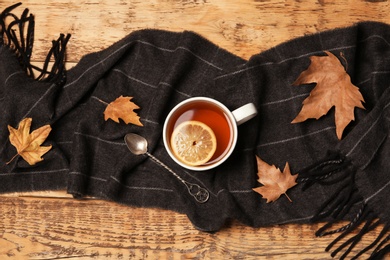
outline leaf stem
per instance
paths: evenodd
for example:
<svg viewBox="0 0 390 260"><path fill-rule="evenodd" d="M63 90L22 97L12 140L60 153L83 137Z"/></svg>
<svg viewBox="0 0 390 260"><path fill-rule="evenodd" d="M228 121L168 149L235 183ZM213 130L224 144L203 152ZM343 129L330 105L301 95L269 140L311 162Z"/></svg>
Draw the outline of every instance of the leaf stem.
<svg viewBox="0 0 390 260"><path fill-rule="evenodd" d="M10 164L19 154L18 153L16 154L7 162L6 161L6 165Z"/></svg>
<svg viewBox="0 0 390 260"><path fill-rule="evenodd" d="M288 197L287 193L284 193L284 194L291 203L293 202L289 196Z"/></svg>
<svg viewBox="0 0 390 260"><path fill-rule="evenodd" d="M345 63L345 71L349 70L348 69L348 62L343 53L344 52L340 52L340 55L343 59Z"/></svg>

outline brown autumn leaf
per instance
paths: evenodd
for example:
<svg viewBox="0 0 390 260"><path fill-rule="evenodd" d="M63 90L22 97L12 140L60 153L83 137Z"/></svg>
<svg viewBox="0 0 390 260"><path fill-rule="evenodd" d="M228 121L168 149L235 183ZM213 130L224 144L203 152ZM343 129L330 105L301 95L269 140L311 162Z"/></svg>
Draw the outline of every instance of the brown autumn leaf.
<svg viewBox="0 0 390 260"><path fill-rule="evenodd" d="M310 56L311 63L307 70L302 72L293 84L294 86L311 83L316 83L315 88L311 91L309 96L304 100L302 109L292 123L298 123L310 118L318 119L325 114L334 106L335 108L335 116L336 134L339 140L342 138L343 131L350 122L355 119L354 114L354 108L356 107L364 109L363 103L364 99L358 88L351 83L351 79L338 58L329 51L324 51L328 56Z"/></svg>
<svg viewBox="0 0 390 260"><path fill-rule="evenodd" d="M104 119L107 121L109 118L118 123L119 123L119 118L120 118L127 124L131 123L135 125L142 126L144 125L140 122L140 118L135 111L133 110L141 108L131 101L132 97L123 97L122 95L109 104L107 106L104 112Z"/></svg>
<svg viewBox="0 0 390 260"><path fill-rule="evenodd" d="M9 164L18 154L30 165L34 165L44 159L41 157L53 147L51 145L47 146L41 146L48 136L51 130L51 125L45 125L37 129L30 133L32 118L25 118L19 122L18 130L8 125L9 133L10 131L9 139L12 145L17 149L17 154L6 164Z"/></svg>
<svg viewBox="0 0 390 260"><path fill-rule="evenodd" d="M278 168L273 165L269 165L257 156L256 156L258 171L258 182L264 185L260 187L253 188L253 190L263 196L264 199L267 199L267 203L275 201L283 194L287 197L290 202L292 202L288 195L286 194L287 190L291 188L297 184L296 181L298 174L292 175L291 174L288 162L286 164L282 173L279 168Z"/></svg>

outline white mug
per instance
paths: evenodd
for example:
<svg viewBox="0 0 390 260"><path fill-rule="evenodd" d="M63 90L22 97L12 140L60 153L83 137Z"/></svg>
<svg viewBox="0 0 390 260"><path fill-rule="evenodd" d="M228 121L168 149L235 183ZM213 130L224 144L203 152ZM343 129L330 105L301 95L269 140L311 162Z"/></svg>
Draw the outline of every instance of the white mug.
<svg viewBox="0 0 390 260"><path fill-rule="evenodd" d="M166 119L163 128L163 139L165 148L172 159L178 164L187 169L198 171L208 170L217 167L227 160L236 146L238 133L237 126L251 119L257 115L257 110L253 103L249 103L231 112L225 105L214 99L206 97L194 97L183 101L177 105L171 110ZM201 165L189 165L179 158L175 156L171 146L171 136L175 128L182 123L194 120L199 121L210 127L215 135L217 143L217 148L212 158L207 162Z"/></svg>

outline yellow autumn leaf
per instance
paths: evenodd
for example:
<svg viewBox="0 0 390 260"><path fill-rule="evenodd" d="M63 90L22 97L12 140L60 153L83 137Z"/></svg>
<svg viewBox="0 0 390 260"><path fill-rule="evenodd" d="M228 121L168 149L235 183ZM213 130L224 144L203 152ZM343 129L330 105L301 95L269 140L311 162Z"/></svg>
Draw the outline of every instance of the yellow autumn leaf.
<svg viewBox="0 0 390 260"><path fill-rule="evenodd" d="M141 108L131 101L132 97L123 97L122 95L109 104L107 106L104 112L104 119L106 120L111 119L116 122L119 123L119 118L120 118L127 124L131 123L139 126L143 126L144 125L140 122L140 118L135 111L133 110Z"/></svg>
<svg viewBox="0 0 390 260"><path fill-rule="evenodd" d="M48 136L51 130L51 125L45 125L37 129L30 133L32 118L26 118L21 120L19 124L18 129L13 128L12 126L8 125L9 135L9 139L11 143L16 149L18 153L6 164L9 164L18 154L30 165L34 165L39 162L43 160L42 156L49 151L52 147L51 145L47 146L41 146Z"/></svg>

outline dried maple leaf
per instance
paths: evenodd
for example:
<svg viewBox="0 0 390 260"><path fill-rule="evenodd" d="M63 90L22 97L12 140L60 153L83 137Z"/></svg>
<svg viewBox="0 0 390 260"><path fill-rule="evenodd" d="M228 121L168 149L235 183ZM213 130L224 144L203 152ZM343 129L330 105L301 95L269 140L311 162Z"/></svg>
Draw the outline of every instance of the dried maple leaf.
<svg viewBox="0 0 390 260"><path fill-rule="evenodd" d="M6 164L9 164L18 154L26 161L31 165L35 165L38 161L39 162L43 160L42 156L51 149L52 146L40 146L45 141L51 130L50 125L45 125L29 133L31 128L32 118L26 118L19 122L18 130L8 125L9 133L10 131L9 139L12 145L17 149L17 154Z"/></svg>
<svg viewBox="0 0 390 260"><path fill-rule="evenodd" d="M109 118L118 123L119 123L119 118L120 118L127 124L131 123L139 126L143 126L143 125L140 121L140 117L133 110L141 108L131 101L132 97L123 97L122 95L109 104L106 108L104 112L104 119L107 121Z"/></svg>
<svg viewBox="0 0 390 260"><path fill-rule="evenodd" d="M277 200L283 193L291 203L291 200L286 193L288 189L289 189L296 185L296 179L299 174L291 175L290 168L287 162L284 169L282 173L278 168L273 165L268 164L256 156L258 171L258 182L264 185L260 187L254 188L252 189L264 197L263 198L267 199L267 203Z"/></svg>
<svg viewBox="0 0 390 260"><path fill-rule="evenodd" d="M354 119L354 108L357 107L364 109L363 103L364 99L358 88L352 84L349 76L337 57L330 52L326 51L327 56L310 56L311 63L307 70L302 72L293 84L294 86L310 83L317 83L315 87L307 98L303 102L303 107L292 123L302 122L309 118L313 118L317 119L326 114L334 105L335 109L335 116L336 134L339 140L342 138L343 131L346 127Z"/></svg>

